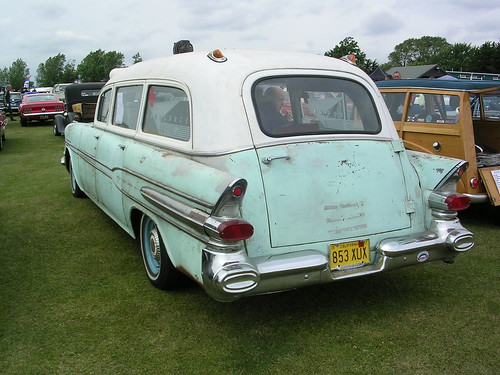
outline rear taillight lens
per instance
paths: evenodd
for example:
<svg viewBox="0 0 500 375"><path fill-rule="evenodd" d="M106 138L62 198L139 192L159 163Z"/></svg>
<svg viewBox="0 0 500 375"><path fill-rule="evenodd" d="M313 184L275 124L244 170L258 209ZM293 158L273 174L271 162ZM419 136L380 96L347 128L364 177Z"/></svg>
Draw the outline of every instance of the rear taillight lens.
<svg viewBox="0 0 500 375"><path fill-rule="evenodd" d="M471 178L470 181L470 186L473 188L477 188L479 185L479 181L475 178Z"/></svg>
<svg viewBox="0 0 500 375"><path fill-rule="evenodd" d="M254 229L252 225L245 221L241 220L232 220L225 222L221 223L217 228L217 230L221 239L229 241L235 241L244 240L249 238L253 235Z"/></svg>
<svg viewBox="0 0 500 375"><path fill-rule="evenodd" d="M449 210L459 211L467 209L470 205L470 198L466 196L459 194L452 194L446 198L444 202L447 206Z"/></svg>
<svg viewBox="0 0 500 375"><path fill-rule="evenodd" d="M470 198L464 195L459 194L455 193L446 193L432 192L429 197L429 204L431 208L435 210L446 211L460 211L466 209L470 206Z"/></svg>

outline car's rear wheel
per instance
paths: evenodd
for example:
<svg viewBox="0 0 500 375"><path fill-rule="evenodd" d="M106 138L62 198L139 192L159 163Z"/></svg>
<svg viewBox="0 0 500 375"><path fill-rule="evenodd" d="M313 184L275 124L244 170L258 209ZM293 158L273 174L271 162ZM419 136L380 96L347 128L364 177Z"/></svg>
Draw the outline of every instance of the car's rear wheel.
<svg viewBox="0 0 500 375"><path fill-rule="evenodd" d="M173 265L167 253L156 223L147 215L143 215L141 219L140 228L140 235L141 251L147 276L150 282L159 289L172 289L178 286L180 275Z"/></svg>
<svg viewBox="0 0 500 375"><path fill-rule="evenodd" d="M71 160L70 159L69 167L70 179L71 191L73 196L77 198L81 198L85 197L85 193L81 190L77 182L74 174Z"/></svg>

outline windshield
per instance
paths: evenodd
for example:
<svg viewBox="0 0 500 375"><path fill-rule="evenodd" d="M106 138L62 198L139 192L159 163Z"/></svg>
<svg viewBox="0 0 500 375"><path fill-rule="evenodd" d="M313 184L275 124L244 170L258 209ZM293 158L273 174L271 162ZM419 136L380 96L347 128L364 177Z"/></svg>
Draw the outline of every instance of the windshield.
<svg viewBox="0 0 500 375"><path fill-rule="evenodd" d="M57 100L54 95L30 95L27 97L27 101L30 102L37 102L46 101Z"/></svg>
<svg viewBox="0 0 500 375"><path fill-rule="evenodd" d="M371 96L364 87L353 81L343 79L327 77L309 77L292 76L263 80L254 85L253 96L260 127L264 133L270 136L277 137L307 134L316 134L361 133L374 134L380 132L381 124Z"/></svg>

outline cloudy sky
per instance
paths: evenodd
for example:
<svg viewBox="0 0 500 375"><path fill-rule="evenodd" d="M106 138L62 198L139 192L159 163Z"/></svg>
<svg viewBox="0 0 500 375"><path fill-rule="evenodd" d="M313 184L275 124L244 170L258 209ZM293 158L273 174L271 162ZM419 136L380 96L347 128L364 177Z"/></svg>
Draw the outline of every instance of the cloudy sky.
<svg viewBox="0 0 500 375"><path fill-rule="evenodd" d="M421 0L417 1L317 0L88 0L3 0L0 9L0 22L2 29L0 68L9 67L18 57L27 63L32 77L36 79L36 70L39 64L60 53L79 64L87 54L98 49L124 53L126 65L132 65L132 56L139 52L144 60L172 54L173 42L182 39L189 39L196 50L231 49L265 49L307 52L321 54L333 48L346 37L352 36L369 59L384 63L396 45L409 38L419 38L426 35L444 37L450 43L468 43L477 47L488 41L500 42L500 2L496 0Z"/></svg>

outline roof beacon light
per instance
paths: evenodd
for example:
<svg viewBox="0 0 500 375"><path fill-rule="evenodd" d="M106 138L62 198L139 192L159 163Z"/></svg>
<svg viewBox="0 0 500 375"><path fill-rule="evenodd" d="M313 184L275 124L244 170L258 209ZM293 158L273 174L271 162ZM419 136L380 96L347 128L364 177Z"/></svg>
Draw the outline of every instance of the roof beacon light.
<svg viewBox="0 0 500 375"><path fill-rule="evenodd" d="M227 59L220 50L216 49L208 54L208 56L212 61L220 63L227 61Z"/></svg>
<svg viewBox="0 0 500 375"><path fill-rule="evenodd" d="M356 65L356 56L353 54L347 54L349 55L342 56L341 59L342 60L349 63L349 64Z"/></svg>

